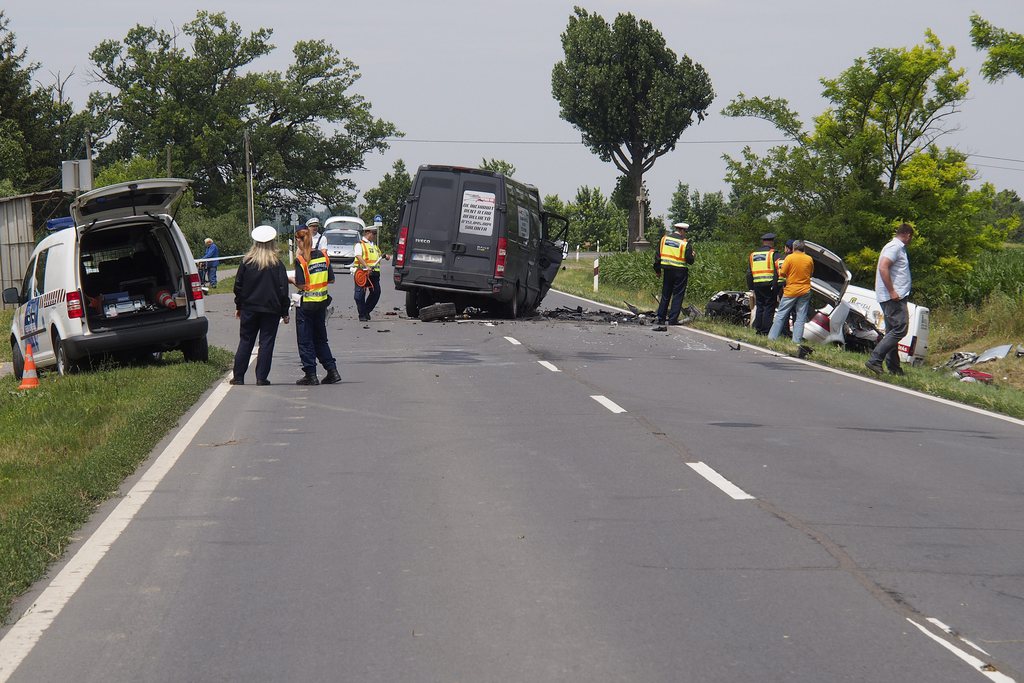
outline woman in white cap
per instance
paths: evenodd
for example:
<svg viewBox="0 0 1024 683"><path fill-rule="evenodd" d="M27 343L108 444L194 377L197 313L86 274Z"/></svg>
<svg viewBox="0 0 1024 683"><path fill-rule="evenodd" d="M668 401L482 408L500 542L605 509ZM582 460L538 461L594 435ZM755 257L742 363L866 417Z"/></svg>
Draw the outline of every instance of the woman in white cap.
<svg viewBox="0 0 1024 683"><path fill-rule="evenodd" d="M258 335L259 347L255 371L257 385L270 385L269 376L279 322L289 323L289 294L287 273L277 254L275 246L276 230L270 225L260 225L251 232L253 245L243 257L235 275L234 292L236 310L235 317L240 319L239 342L234 361L232 385L242 385L251 354Z"/></svg>

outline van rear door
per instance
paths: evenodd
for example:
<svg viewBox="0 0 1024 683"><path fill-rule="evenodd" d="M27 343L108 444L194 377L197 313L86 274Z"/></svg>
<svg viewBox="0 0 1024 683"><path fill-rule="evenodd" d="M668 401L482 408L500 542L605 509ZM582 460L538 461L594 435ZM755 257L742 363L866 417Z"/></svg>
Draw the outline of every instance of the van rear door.
<svg viewBox="0 0 1024 683"><path fill-rule="evenodd" d="M494 261L504 205L501 178L486 172L457 169L421 169L418 175L419 184L409 240L410 255L407 260L413 282L428 281L433 284L476 290L491 290L488 281L494 274Z"/></svg>

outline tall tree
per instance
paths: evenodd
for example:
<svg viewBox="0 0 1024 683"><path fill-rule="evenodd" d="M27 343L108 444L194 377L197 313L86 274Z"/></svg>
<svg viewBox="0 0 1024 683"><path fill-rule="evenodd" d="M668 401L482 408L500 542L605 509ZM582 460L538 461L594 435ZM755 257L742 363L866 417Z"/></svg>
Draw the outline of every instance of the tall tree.
<svg viewBox="0 0 1024 683"><path fill-rule="evenodd" d="M988 51L988 55L982 66L981 73L989 82L997 82L1012 73L1024 78L1024 35L1008 31L995 26L976 13L970 17L972 43L976 49Z"/></svg>
<svg viewBox="0 0 1024 683"><path fill-rule="evenodd" d="M628 178L632 197L641 196L644 175L659 157L675 149L679 137L695 120L702 121L714 97L711 81L704 68L684 55L680 60L651 23L629 14L619 14L611 26L599 15L576 6L561 37L565 58L554 66L552 73L552 94L560 105L561 117L582 132L582 140L602 161L611 162ZM629 242L641 241L639 209L635 204L629 211Z"/></svg>
<svg viewBox="0 0 1024 683"><path fill-rule="evenodd" d="M721 216L725 211L726 203L722 191L702 194L696 190L690 191L689 185L679 182L675 191L672 196L668 218L670 223L685 222L689 224L688 236L697 240L708 239L717 232Z"/></svg>
<svg viewBox="0 0 1024 683"><path fill-rule="evenodd" d="M365 192L366 207L361 218L369 224L376 215L380 215L382 220L381 233L378 238L379 244L388 245L392 243L398 229L404 205L411 191L412 179L406 168L403 160L399 159L394 162L391 173L386 174L377 186Z"/></svg>
<svg viewBox="0 0 1024 683"><path fill-rule="evenodd" d="M835 79L822 79L823 93L830 104L807 131L783 98L749 98L741 93L722 113L731 116L755 116L767 120L794 141L789 145L775 147L761 157L746 148L739 160L727 156L727 176L737 200L728 220L730 229L750 240L767 229L794 237L807 237L825 241L842 255L884 240L902 208L895 200L903 170L918 154L927 153L952 126L950 121L968 92L962 69L952 68L953 50L944 48L930 30L923 45L907 48L875 48Z"/></svg>
<svg viewBox="0 0 1024 683"><path fill-rule="evenodd" d="M59 187L61 151L57 142L60 134L56 121L59 109L53 101L51 87L33 87L32 78L39 65L27 61L27 50L18 48L16 36L9 28L9 21L0 9L0 181L6 180L5 186L8 192L29 192Z"/></svg>
<svg viewBox="0 0 1024 683"><path fill-rule="evenodd" d="M110 89L90 95L90 109L98 118L108 120L115 133L102 151L103 161L135 156L162 157L169 148L175 175L193 178L197 201L215 213L223 213L244 202L245 188L244 132L250 131L255 193L261 208L297 209L316 203L338 205L351 201L354 184L343 175L362 167L364 155L388 148L384 138L397 134L394 124L372 117L370 104L350 90L359 77L358 67L323 40L298 41L293 48L293 62L284 73L249 71L250 64L273 50L271 29L261 28L248 34L223 14L199 11L194 20L182 26L181 35L139 25L129 31L123 41L105 40L91 52L95 77Z"/></svg>

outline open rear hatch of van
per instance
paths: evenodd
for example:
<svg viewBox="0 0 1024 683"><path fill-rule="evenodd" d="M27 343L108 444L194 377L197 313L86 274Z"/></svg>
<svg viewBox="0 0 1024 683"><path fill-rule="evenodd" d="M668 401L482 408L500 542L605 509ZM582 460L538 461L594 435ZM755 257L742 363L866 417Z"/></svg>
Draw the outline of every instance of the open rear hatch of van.
<svg viewBox="0 0 1024 683"><path fill-rule="evenodd" d="M121 183L97 189L79 196L71 205L70 210L80 234L96 222L114 218L149 215L168 214L173 203L179 199L190 184L189 180L174 178L162 178Z"/></svg>
<svg viewBox="0 0 1024 683"><path fill-rule="evenodd" d="M467 170L421 171L419 193L413 206L415 231L411 238L406 264L410 271L410 281L420 284L471 290L491 290L488 281L493 277L499 220L504 204L499 178L489 173Z"/></svg>

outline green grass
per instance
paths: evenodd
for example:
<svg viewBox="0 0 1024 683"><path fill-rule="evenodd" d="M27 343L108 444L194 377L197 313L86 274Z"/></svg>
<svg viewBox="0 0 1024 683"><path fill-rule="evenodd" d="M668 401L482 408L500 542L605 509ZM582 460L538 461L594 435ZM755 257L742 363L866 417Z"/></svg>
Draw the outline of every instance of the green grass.
<svg viewBox="0 0 1024 683"><path fill-rule="evenodd" d="M222 377L233 360L229 352L211 347L208 363L184 363L179 353L167 354L163 362L145 366L107 366L95 371L61 377L53 372L43 374L38 388L19 392L13 375L0 379L0 619L7 618L13 600L44 574L49 563L61 556L73 532L85 521L98 504L116 493L122 481L146 459L163 436L215 381Z"/></svg>
<svg viewBox="0 0 1024 683"><path fill-rule="evenodd" d="M3 332L3 343L0 343L0 362L12 362L11 349L9 342L9 333L13 315L13 309L0 310L0 328Z"/></svg>
<svg viewBox="0 0 1024 683"><path fill-rule="evenodd" d="M880 380L931 395L1024 419L1024 359L1016 359L1012 353L1005 359L984 364L975 368L996 376L993 384L965 383L945 371L931 369L945 363L954 351L969 350L978 353L999 344L1024 342L1024 298L997 292L989 297L982 306L931 310L929 352L925 366L905 368L905 377L883 375ZM654 276L648 283L645 273L634 273L625 286L619 283L622 279L613 267L606 275L603 256L599 292L593 292L593 264L568 260L552 286L557 290L621 308L626 300L644 311L657 307L653 295L660 292L660 285ZM694 328L794 356L797 347L788 340L770 341L755 334L751 328L700 318L690 324ZM833 347L815 346L810 361L860 375L876 377L863 366L867 356ZM691 272L691 283L698 283L696 290L688 287L684 303L702 311L711 295L722 289L742 289L744 280L738 279L729 285L718 277L736 277L723 271L703 280Z"/></svg>

